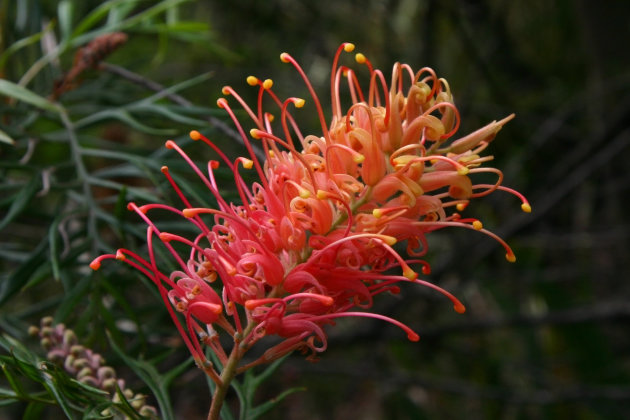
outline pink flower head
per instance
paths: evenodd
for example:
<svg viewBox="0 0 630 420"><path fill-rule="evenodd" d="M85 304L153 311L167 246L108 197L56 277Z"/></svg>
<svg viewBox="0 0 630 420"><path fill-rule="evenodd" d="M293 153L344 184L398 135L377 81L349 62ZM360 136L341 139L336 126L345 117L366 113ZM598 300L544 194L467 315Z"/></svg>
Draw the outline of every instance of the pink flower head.
<svg viewBox="0 0 630 420"><path fill-rule="evenodd" d="M301 108L306 101L293 97L282 100L272 90L273 82L250 76L247 83L258 88L257 106L250 107L231 87L224 87L223 94L233 97L246 112L253 128L247 133L224 97L217 104L229 114L249 151L249 158L228 159L215 144L195 130L189 136L210 145L233 173L241 204L229 203L222 198L213 173L220 163L211 160L204 173L178 145L169 140L165 145L180 154L218 202L218 209L194 207L164 167L162 171L182 201L181 209L161 204L129 205L147 224L148 259L126 249L96 258L91 265L96 270L104 258L118 258L139 270L156 284L173 319L192 354L214 380L219 380L216 372L205 359L203 346L208 345L224 363L228 358L218 339L219 331L233 337L234 347L243 354L265 336L278 336L261 358L241 369L277 358L295 349L311 350L313 356L327 347L325 327L339 317L358 316L382 319L402 328L413 342L419 338L411 328L384 315L369 312L375 296L385 292L398 293L402 282L428 286L450 298L457 312L465 312L463 304L448 292L419 278L414 265L425 275L430 273L429 263L420 259L427 251L426 233L447 227L461 227L479 231L497 240L505 248L508 261L515 261L514 253L502 239L483 228L480 220L460 216L471 199L504 189L521 199L524 212L532 209L520 193L502 186L502 173L497 169L482 166L493 158L481 154L511 115L455 140L460 118L447 82L427 67L415 72L406 64L395 63L390 81L361 54L356 54L356 62L367 67L368 89L362 88L357 71L338 63L343 52L351 52L355 46L344 42L334 57L331 76L332 118L328 123L319 100L301 67L289 54L283 53L280 60L292 64L306 83L321 124L321 136L302 134L290 108ZM170 211L188 220L197 233L190 238L160 230L148 214L157 209ZM168 274L160 269L154 248L158 240L173 256L180 269ZM241 168L256 171L260 181L249 187L240 175ZM495 184L476 184L471 176L478 173L496 174ZM346 83L351 104L345 112L341 111L341 86ZM392 245L405 242L409 259L404 259ZM279 115L279 122L262 105L271 101ZM265 162L259 161L254 150L254 141L265 152ZM175 248L175 241L189 249L184 256Z"/></svg>

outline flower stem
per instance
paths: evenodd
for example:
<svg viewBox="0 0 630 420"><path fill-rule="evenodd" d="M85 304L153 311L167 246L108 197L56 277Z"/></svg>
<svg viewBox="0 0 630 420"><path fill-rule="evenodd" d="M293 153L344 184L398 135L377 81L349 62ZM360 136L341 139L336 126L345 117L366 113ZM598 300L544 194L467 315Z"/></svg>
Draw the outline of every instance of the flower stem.
<svg viewBox="0 0 630 420"><path fill-rule="evenodd" d="M220 412L224 402L229 387L237 372L237 367L242 355L239 350L239 346L235 345L221 374L221 383L216 386L207 420L220 420Z"/></svg>

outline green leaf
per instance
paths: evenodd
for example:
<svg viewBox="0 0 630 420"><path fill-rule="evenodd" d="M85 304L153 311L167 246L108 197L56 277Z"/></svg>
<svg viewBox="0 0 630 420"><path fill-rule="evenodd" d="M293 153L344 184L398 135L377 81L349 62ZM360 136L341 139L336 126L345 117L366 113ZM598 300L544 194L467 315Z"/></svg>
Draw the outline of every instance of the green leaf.
<svg viewBox="0 0 630 420"><path fill-rule="evenodd" d="M162 129L148 126L135 119L129 112L123 109L108 109L95 113L76 122L75 127L79 129L91 124L111 118L116 119L127 124L133 128L139 131L154 135L165 136L175 135L178 131L171 129Z"/></svg>
<svg viewBox="0 0 630 420"><path fill-rule="evenodd" d="M58 113L61 112L61 107L56 104L26 88L5 79L0 79L0 94L4 95L40 108L46 110Z"/></svg>
<svg viewBox="0 0 630 420"><path fill-rule="evenodd" d="M54 25L54 22L50 22L42 32L39 32L19 40L10 45L0 56L0 69L4 69L7 59L17 51L23 48L38 42L46 32L51 30Z"/></svg>
<svg viewBox="0 0 630 420"><path fill-rule="evenodd" d="M0 142L6 143L12 145L16 144L15 143L15 141L7 134L2 130L0 128Z"/></svg>
<svg viewBox="0 0 630 420"><path fill-rule="evenodd" d="M136 360L130 357L113 341L108 333L109 341L113 349L118 355L144 382L152 391L158 403L163 420L171 420L175 419L168 393L166 385L156 368L151 364L142 360Z"/></svg>
<svg viewBox="0 0 630 420"><path fill-rule="evenodd" d="M103 3L94 9L76 26L72 35L73 38L77 37L96 25L98 23L110 12L112 8L124 3L131 3L135 4L137 1L129 0L112 0Z"/></svg>
<svg viewBox="0 0 630 420"><path fill-rule="evenodd" d="M63 0L58 3L57 12L59 24L59 28L61 33L61 37L64 41L69 39L71 35L72 31L72 21L74 5L70 0Z"/></svg>
<svg viewBox="0 0 630 420"><path fill-rule="evenodd" d="M41 265L45 264L46 260L44 256L47 243L47 239L43 239L35 249L31 253L27 259L12 273L0 283L0 307L22 288Z"/></svg>
<svg viewBox="0 0 630 420"><path fill-rule="evenodd" d="M39 186L39 178L32 176L28 183L17 192L12 199L12 203L5 216L0 222L0 230L1 230L14 220L26 206L34 196Z"/></svg>

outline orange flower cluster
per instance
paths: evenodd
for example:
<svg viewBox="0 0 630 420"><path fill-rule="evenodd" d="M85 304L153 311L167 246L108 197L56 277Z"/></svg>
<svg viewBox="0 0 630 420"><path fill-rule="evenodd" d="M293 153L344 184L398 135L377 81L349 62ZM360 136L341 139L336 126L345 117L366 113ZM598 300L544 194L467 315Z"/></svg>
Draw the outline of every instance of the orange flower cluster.
<svg viewBox="0 0 630 420"><path fill-rule="evenodd" d="M258 360L242 366L240 370L278 358L294 349L311 350L311 356L325 350L328 341L323 327L340 317L358 316L382 319L401 327L414 342L419 336L407 326L385 315L369 312L374 296L385 292L398 293L400 282L429 286L451 299L457 312L464 312L464 306L451 293L419 278L414 265L425 275L430 273L429 263L421 259L427 251L426 233L447 227L462 227L482 232L496 239L505 248L508 261L515 261L514 253L502 239L484 229L479 220L460 216L470 200L502 189L521 198L523 211L532 211L524 196L503 186L500 170L482 166L493 158L480 154L512 115L453 141L460 120L447 82L427 67L415 72L408 65L395 63L390 83L361 53L355 59L369 71L368 89L362 89L356 71L338 63L341 55L354 49L352 43L341 44L334 58L331 76L332 118L328 124L318 97L301 67L289 54L283 53L280 60L293 65L305 82L318 113L322 131L320 136L303 134L289 109L303 107L305 100L293 97L282 100L272 90L273 82L250 76L247 83L259 89L257 106L252 108L229 86L222 93L235 99L248 115L254 127L247 133L224 97L217 104L230 115L250 153L249 158L228 159L216 145L197 131L191 131L191 139L203 141L214 149L233 173L241 204L227 203L221 195L213 173L220 163L211 160L204 173L173 140L166 143L186 160L218 203L218 208L194 207L164 166L163 172L182 201L182 209L161 204L129 205L147 224L148 259L126 249L95 259L91 265L96 270L104 258L118 258L142 272L158 286L168 310L195 359L217 381L218 374L205 358L203 345L209 346L225 366L229 357L218 338L221 331L233 337L232 351L244 353L265 336L279 336ZM156 209L167 210L187 219L198 233L188 238L160 230L147 214ZM172 254L180 269L170 273L161 272L154 250L156 239ZM248 187L239 173L239 167L256 170L260 181ZM495 184L475 184L472 175L490 172L498 177ZM351 106L343 113L340 89L346 83ZM279 122L263 106L263 102L273 102L279 111ZM263 148L266 160L262 163L253 151L254 140ZM402 257L392 245L405 242L407 257ZM190 250L182 256L173 245L177 241ZM183 325L177 313L185 318Z"/></svg>

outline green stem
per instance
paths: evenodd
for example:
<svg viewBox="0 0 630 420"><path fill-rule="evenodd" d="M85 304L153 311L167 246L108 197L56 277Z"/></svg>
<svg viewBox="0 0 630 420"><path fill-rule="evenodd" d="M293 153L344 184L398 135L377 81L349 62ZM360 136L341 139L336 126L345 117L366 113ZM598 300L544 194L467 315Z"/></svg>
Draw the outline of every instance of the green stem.
<svg viewBox="0 0 630 420"><path fill-rule="evenodd" d="M241 339L248 336L255 326L251 319L246 328L238 335L239 339L235 338L234 346L226 363L220 375L221 383L217 385L213 395L213 396L211 405L207 420L220 420L220 412L224 402L232 381L238 372L237 369L240 361L248 349L246 346L241 346Z"/></svg>
<svg viewBox="0 0 630 420"><path fill-rule="evenodd" d="M207 420L220 420L220 412L224 402L226 395L231 383L235 376L237 371L237 367L242 355L239 350L239 346L235 345L225 366L221 374L221 383L216 386Z"/></svg>

